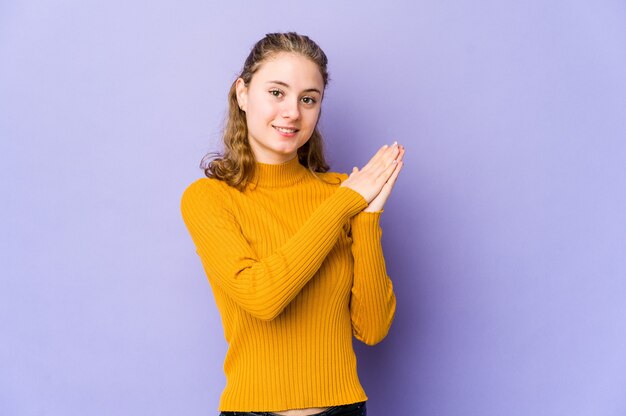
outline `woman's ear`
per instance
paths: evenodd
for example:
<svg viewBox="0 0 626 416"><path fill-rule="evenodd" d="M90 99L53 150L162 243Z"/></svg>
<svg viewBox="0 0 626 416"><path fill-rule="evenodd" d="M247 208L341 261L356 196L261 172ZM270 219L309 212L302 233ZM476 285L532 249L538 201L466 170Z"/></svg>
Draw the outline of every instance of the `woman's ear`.
<svg viewBox="0 0 626 416"><path fill-rule="evenodd" d="M240 109L245 112L247 107L247 96L248 90L243 79L239 77L236 81L236 93L238 104Z"/></svg>

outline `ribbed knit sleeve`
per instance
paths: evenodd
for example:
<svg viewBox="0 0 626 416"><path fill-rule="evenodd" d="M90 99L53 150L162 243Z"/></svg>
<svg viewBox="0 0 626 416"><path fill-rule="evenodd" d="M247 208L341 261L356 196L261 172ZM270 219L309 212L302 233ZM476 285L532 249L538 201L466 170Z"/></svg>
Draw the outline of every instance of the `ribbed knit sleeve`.
<svg viewBox="0 0 626 416"><path fill-rule="evenodd" d="M361 212L351 219L352 244L351 248L354 260L354 277L350 305L350 311L353 330L355 337L366 344L373 345L381 341L387 334L394 318L396 306L396 300L391 279L387 275L381 242L382 232L379 222L382 211L375 212Z"/></svg>
<svg viewBox="0 0 626 416"><path fill-rule="evenodd" d="M182 195L181 210L184 221L190 233L209 279L216 284L243 309L258 319L271 320L277 317L314 275L335 243L345 223L352 217L367 206L366 200L357 192L347 187L339 187L331 196L324 200L297 231L281 246L268 256L259 259L245 239L229 205L231 199L223 185L214 180L203 178L190 185Z"/></svg>

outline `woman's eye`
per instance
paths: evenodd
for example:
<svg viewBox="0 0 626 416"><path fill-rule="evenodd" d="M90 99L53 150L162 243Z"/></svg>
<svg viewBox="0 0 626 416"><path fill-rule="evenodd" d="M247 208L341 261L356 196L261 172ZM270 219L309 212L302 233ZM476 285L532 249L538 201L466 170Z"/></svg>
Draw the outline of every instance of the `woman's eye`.
<svg viewBox="0 0 626 416"><path fill-rule="evenodd" d="M305 104L312 104L316 103L316 100L314 98L310 97L303 97L302 100Z"/></svg>
<svg viewBox="0 0 626 416"><path fill-rule="evenodd" d="M269 93L276 97L279 97L281 95L281 91L279 90L270 90Z"/></svg>

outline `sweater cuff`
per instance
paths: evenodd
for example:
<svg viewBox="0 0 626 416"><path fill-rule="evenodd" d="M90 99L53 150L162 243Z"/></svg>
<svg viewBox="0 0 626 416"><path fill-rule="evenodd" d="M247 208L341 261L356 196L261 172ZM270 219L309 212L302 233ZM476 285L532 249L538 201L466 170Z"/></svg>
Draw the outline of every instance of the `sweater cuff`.
<svg viewBox="0 0 626 416"><path fill-rule="evenodd" d="M339 210L339 207L343 206L347 208L346 214L348 218L356 216L363 211L362 210L368 206L366 199L358 192L348 187L339 187L336 191L334 197L333 203L335 204L335 208Z"/></svg>
<svg viewBox="0 0 626 416"><path fill-rule="evenodd" d="M362 211L356 215L351 220L351 229L353 238L358 239L363 239L367 240L375 238L379 238L382 234L382 230L380 226L380 218L384 210L381 211L367 212Z"/></svg>

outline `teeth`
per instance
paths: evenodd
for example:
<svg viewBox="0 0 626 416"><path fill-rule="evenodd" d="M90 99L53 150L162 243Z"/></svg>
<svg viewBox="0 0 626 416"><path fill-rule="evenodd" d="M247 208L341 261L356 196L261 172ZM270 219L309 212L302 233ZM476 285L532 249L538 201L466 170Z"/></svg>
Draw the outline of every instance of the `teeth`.
<svg viewBox="0 0 626 416"><path fill-rule="evenodd" d="M275 127L278 131L286 133L294 133L298 130L294 129L289 129L277 127Z"/></svg>

